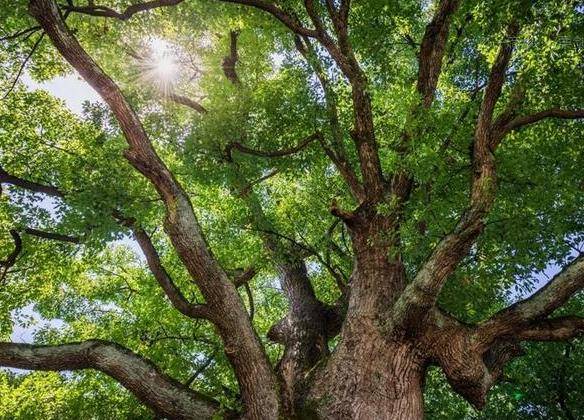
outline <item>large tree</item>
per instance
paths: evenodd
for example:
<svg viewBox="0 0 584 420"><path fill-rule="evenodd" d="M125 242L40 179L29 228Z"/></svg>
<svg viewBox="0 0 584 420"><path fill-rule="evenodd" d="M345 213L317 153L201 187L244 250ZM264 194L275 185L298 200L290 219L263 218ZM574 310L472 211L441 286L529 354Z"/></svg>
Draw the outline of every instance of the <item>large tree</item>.
<svg viewBox="0 0 584 420"><path fill-rule="evenodd" d="M226 0L78 1L33 0L2 6L2 74L5 93L0 116L0 183L8 188L1 205L5 250L0 279L4 336L13 310L32 303L43 316L65 319L68 328L38 336L44 345L0 342L0 366L58 372L96 369L113 378L158 415L168 418L244 417L249 418L423 418L423 386L429 367L438 366L453 390L479 410L511 361L521 357L526 342L572 340L584 331L584 318L564 307L584 286L584 204L582 122L584 115L583 6L577 2L448 0L391 2ZM86 104L84 118L72 116L44 92L28 92L17 82L26 67L31 76L42 81L74 69L101 97L106 105ZM552 266L558 269L534 294L533 274ZM130 236L145 258L138 258L114 240ZM205 382L196 379L212 364L225 366ZM227 392L233 374L238 387Z"/></svg>

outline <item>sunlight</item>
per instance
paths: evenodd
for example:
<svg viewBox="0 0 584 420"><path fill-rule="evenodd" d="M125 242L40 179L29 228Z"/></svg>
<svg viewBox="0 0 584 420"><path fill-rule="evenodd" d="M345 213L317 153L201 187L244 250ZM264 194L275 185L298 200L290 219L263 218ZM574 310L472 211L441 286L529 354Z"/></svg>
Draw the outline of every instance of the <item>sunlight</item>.
<svg viewBox="0 0 584 420"><path fill-rule="evenodd" d="M162 94L167 95L171 92L174 84L178 81L180 70L177 53L171 44L165 40L160 38L151 38L147 44L148 50L148 55L141 65L141 77L154 85L160 90Z"/></svg>

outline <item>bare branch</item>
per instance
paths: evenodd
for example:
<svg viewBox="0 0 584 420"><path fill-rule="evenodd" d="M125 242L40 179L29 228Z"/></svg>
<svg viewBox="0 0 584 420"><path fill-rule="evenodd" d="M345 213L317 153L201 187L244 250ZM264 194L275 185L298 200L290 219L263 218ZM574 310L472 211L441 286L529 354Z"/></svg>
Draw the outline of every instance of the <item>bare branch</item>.
<svg viewBox="0 0 584 420"><path fill-rule="evenodd" d="M96 5L81 6L65 5L61 7L70 12L74 12L93 16L113 18L124 21L130 19L134 14L156 8L168 6L176 6L184 0L153 0L148 2L134 4L127 7L124 11L120 12L106 6Z"/></svg>
<svg viewBox="0 0 584 420"><path fill-rule="evenodd" d="M219 411L219 405L207 397L189 389L160 371L151 362L123 347L114 343L98 340L54 346L42 346L14 343L0 343L0 366L33 370L62 371L67 370L95 369L107 374L124 386L161 417L191 419L212 418Z"/></svg>

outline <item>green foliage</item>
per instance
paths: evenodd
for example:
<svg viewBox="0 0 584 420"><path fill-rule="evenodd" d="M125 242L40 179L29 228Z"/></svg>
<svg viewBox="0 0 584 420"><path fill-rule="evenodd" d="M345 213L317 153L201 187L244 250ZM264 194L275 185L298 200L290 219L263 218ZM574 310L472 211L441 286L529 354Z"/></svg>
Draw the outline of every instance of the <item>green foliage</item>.
<svg viewBox="0 0 584 420"><path fill-rule="evenodd" d="M295 49L292 37L281 25L260 12L212 1L185 1L176 7L158 8L124 22L72 13L66 21L87 50L121 87L142 119L156 150L188 191L214 254L227 270L255 266L260 272L252 282L255 307L254 324L275 364L283 349L265 339L267 330L285 314L287 302L278 288L277 272L261 243L261 233L252 222L248 198L237 189L249 186L266 216L265 224L290 242L300 243L322 256L307 260L317 297L332 304L340 293L323 260L348 275L353 265L347 230L328 213L333 200L348 208L354 203L340 177L317 142L288 157L272 159L232 152L233 164L226 161L225 146L236 141L263 152L289 148L319 129L329 142L333 137L321 91L312 72ZM8 255L14 247L8 230L32 227L79 237L81 246L23 236L24 252L0 289L0 340L7 340L15 328L25 326L32 307L42 318L62 320L63 327L38 329L34 342L51 344L95 338L113 340L147 357L179 381L185 381L210 357L214 360L195 380L193 386L233 408L239 404L237 385L217 337L207 323L191 323L174 310L146 268L132 241L110 215L113 208L135 218L151 234L169 272L189 299L200 302L201 296L162 232L163 208L154 190L123 158L125 143L113 118L102 104L86 104L84 116L74 115L46 91L31 91L20 82L0 105L0 165L23 178L57 186L68 195L65 202L6 186L0 199L0 256ZM416 51L407 41L419 42L433 9L432 2L379 0L353 3L350 38L369 79L383 170L408 169L418 186L409 202L401 235L403 257L411 275L467 207L471 172L469 150L480 99L473 91L484 83L509 18L525 1L469 1L456 15L435 105L412 123L410 111L416 100ZM584 240L584 147L581 121L545 121L510 135L498 151L499 192L484 235L445 287L439 301L446 309L468 322L478 321L530 291L550 264L562 264ZM584 413L581 398L584 372L582 342L575 342L567 359L565 345L531 345L527 356L515 362L508 373L509 380L494 391L484 414L477 413L451 391L437 370L430 373L426 389L428 419L467 419L562 418L558 392L566 386L565 404L576 414ZM520 86L526 91L525 113L554 106L570 108L583 104L583 58L584 14L570 2L533 1L519 38L508 86ZM0 418L149 418L150 414L112 380L96 372L16 374L5 372L0 375ZM145 54L152 39L164 39L181 59L181 73L171 89L199 101L209 112L203 116L164 97L129 51ZM331 60L319 49L316 53L331 65L325 70L338 101L342 141L351 162L357 166L350 135L351 123L350 92ZM40 32L0 44L0 89L6 92ZM45 37L26 67L28 75L42 82L72 72ZM33 26L23 0L0 5L1 36ZM228 30L239 30L237 71L242 87L233 86L224 76L220 66L229 49ZM415 134L405 159L400 159L394 148L404 127ZM135 2L123 0L98 1L119 10ZM301 2L286 1L285 6L303 16ZM379 214L391 212L395 203L381 203ZM503 92L503 104L511 99L510 87Z"/></svg>

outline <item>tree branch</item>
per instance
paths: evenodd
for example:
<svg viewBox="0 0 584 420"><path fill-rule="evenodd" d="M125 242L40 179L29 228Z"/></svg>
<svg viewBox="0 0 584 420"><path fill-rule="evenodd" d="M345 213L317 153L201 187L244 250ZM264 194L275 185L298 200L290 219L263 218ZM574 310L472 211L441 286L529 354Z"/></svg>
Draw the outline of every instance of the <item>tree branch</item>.
<svg viewBox="0 0 584 420"><path fill-rule="evenodd" d="M174 93L170 93L168 97L171 100L177 103L188 107L192 109L201 114L205 114L209 111L205 108L199 103L185 96Z"/></svg>
<svg viewBox="0 0 584 420"><path fill-rule="evenodd" d="M183 314L191 318L200 318L209 319L211 314L206 306L202 304L194 304L188 301L173 281L161 262L160 257L147 233L141 228L136 226L133 220L129 226L133 233L135 238L146 258L147 263L153 275L174 307Z"/></svg>
<svg viewBox="0 0 584 420"><path fill-rule="evenodd" d="M297 145L290 148L287 148L274 151L266 151L250 148L238 142L229 143L225 149L225 154L228 161L232 161L232 150L236 150L242 153L262 157L271 158L288 156L299 152L313 142L322 138L322 134L320 132L316 132L307 137Z"/></svg>
<svg viewBox="0 0 584 420"><path fill-rule="evenodd" d="M139 3L128 6L124 11L120 12L108 7L99 5L78 6L68 5L61 6L67 11L79 13L93 16L113 18L124 21L130 19L134 14L156 8L168 6L176 6L184 0L154 0L141 3Z"/></svg>
<svg viewBox="0 0 584 420"><path fill-rule="evenodd" d="M584 318L572 316L542 320L532 323L524 327L517 333L516 337L522 340L531 341L565 341L575 338L584 334Z"/></svg>
<svg viewBox="0 0 584 420"><path fill-rule="evenodd" d="M64 194L56 187L49 185L42 184L35 182L26 180L22 178L9 174L4 168L0 166L0 184L7 184L12 185L29 190L29 191L41 193L54 197L63 198Z"/></svg>
<svg viewBox="0 0 584 420"><path fill-rule="evenodd" d="M235 68L239 58L237 50L237 41L239 33L235 31L230 31L230 51L229 55L225 56L222 63L222 68L225 75L227 79L231 81L235 85L239 85L240 81Z"/></svg>
<svg viewBox="0 0 584 420"><path fill-rule="evenodd" d="M520 30L517 24L511 23L508 28L506 38L500 48L491 70L479 114L474 136L472 160L473 172L469 207L462 216L453 231L440 241L413 280L406 288L396 304L394 315L398 324L407 327L427 315L429 310L435 303L439 293L448 277L467 254L470 248L484 227L484 219L490 210L495 199L496 189L496 176L492 143L492 119L495 106L501 94L505 78L505 73L511 59L514 46L513 41Z"/></svg>
<svg viewBox="0 0 584 420"><path fill-rule="evenodd" d="M315 37L317 34L315 30L303 27L300 21L294 16L285 12L284 10L273 3L262 0L218 0L227 3L231 3L249 6L262 10L272 15L292 31L297 34L310 37Z"/></svg>
<svg viewBox="0 0 584 420"><path fill-rule="evenodd" d="M79 237L76 237L62 234L55 232L49 232L27 227L28 228L24 228L24 233L33 236L44 239L54 240L57 241L66 242L74 244L79 244L81 241Z"/></svg>
<svg viewBox="0 0 584 420"><path fill-rule="evenodd" d="M417 87L418 91L422 96L422 101L425 108L429 107L433 101L435 92L442 66L443 58L448 37L449 30L452 17L459 5L459 0L441 0L437 10L431 22L427 25L420 49L419 58L419 66Z"/></svg>
<svg viewBox="0 0 584 420"><path fill-rule="evenodd" d="M482 334L489 339L516 332L519 327L544 318L560 307L573 295L584 287L584 255L580 255L555 276L543 287L530 297L516 303L496 314L481 325Z"/></svg>
<svg viewBox="0 0 584 420"><path fill-rule="evenodd" d="M116 380L135 395L158 415L164 417L182 419L192 419L211 418L219 412L219 405L207 397L189 389L160 371L149 361L123 347L113 343L99 340L53 346L42 346L13 343L0 343L0 365L13 368L56 371L68 370L95 369L105 373Z"/></svg>
<svg viewBox="0 0 584 420"><path fill-rule="evenodd" d="M339 121L336 95L331 87L327 74L323 68L309 39L305 38L303 39L297 36L295 39L296 48L304 57L316 75L323 90L327 114L332 134L332 147L327 144L323 138L320 142L326 154L336 167L340 174L347 184L353 196L359 203L365 200L365 194L362 186L355 173L354 169L347 158L343 140L344 137L342 128Z"/></svg>
<svg viewBox="0 0 584 420"><path fill-rule="evenodd" d="M227 356L232 364L241 389L243 401L249 417L277 415L279 403L277 393L276 379L262 347L247 315L245 307L235 287L210 250L196 216L188 195L155 151L138 117L114 82L87 53L64 23L54 0L30 0L29 11L44 29L58 51L101 96L111 109L117 120L129 147L124 153L127 160L152 183L166 205L165 230L185 267L200 289L224 343Z"/></svg>
<svg viewBox="0 0 584 420"><path fill-rule="evenodd" d="M584 109L569 110L558 108L550 108L533 114L517 117L513 119L501 128L501 135L504 135L510 132L531 124L535 123L547 118L568 119L579 119L584 118Z"/></svg>

